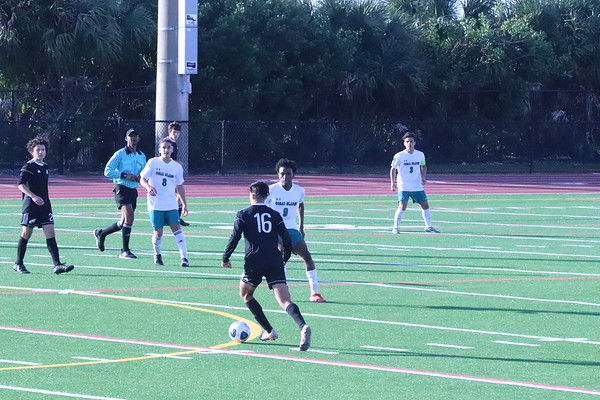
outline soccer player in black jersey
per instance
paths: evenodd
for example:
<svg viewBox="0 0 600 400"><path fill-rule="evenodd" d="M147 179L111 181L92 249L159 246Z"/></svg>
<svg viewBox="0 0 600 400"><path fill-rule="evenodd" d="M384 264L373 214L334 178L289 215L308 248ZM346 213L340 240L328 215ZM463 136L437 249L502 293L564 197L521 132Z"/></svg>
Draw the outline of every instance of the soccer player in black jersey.
<svg viewBox="0 0 600 400"><path fill-rule="evenodd" d="M66 265L60 261L59 251L55 237L54 222L51 204L48 193L48 168L44 160L48 147L48 141L40 137L36 137L27 143L27 149L32 157L21 169L17 187L23 193L22 208L22 232L17 247L17 258L13 267L16 272L24 274L30 273L23 264L28 242L32 235L34 226L42 229L46 237L46 243L54 264L54 274L61 274L73 270L73 265Z"/></svg>
<svg viewBox="0 0 600 400"><path fill-rule="evenodd" d="M171 159L178 161L178 152L177 141L181 133L181 125L177 122L171 122L168 126L168 134L167 139L171 142L173 150L171 155ZM182 226L189 226L190 224L182 219L181 217L183 206L182 200L178 197L178 210L180 218L179 219L179 224Z"/></svg>
<svg viewBox="0 0 600 400"><path fill-rule="evenodd" d="M232 268L230 258L243 234L245 241L245 256L244 271L240 283L240 296L257 321L264 329L260 337L262 341L278 339L278 335L271 325L263 311L262 307L254 297L254 291L264 277L281 307L294 319L301 331L300 350L305 351L310 347L311 337L311 328L306 323L297 305L291 301L291 297L287 284L284 268L284 260L288 259L291 253L291 240L281 216L278 212L264 204L269 194L269 186L263 182L255 182L249 186L251 205L237 213L234 223L234 228L222 258L222 268ZM278 248L279 237L283 239L284 258Z"/></svg>

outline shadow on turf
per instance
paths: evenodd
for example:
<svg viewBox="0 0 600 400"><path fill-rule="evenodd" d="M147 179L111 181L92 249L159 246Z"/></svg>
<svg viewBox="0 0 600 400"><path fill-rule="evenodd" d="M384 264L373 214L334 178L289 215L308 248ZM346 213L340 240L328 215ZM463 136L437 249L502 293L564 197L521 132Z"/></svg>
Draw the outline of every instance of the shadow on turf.
<svg viewBox="0 0 600 400"><path fill-rule="evenodd" d="M521 309L499 308L493 308L485 307L487 308L471 307L449 306L424 306L418 307L410 306L416 308L449 311L478 311L489 312L487 311L496 312L506 312L528 314L549 314L570 315L593 316L600 316L600 312L575 312L559 311L539 310Z"/></svg>
<svg viewBox="0 0 600 400"><path fill-rule="evenodd" d="M387 352L384 350L371 350L367 349L354 351L345 351L337 349L327 349L319 348L319 349L331 351L337 351L341 354L358 355L366 355L378 357L422 357L448 359L455 359L478 360L498 362L514 362L523 363L544 364L563 365L600 367L600 362L590 361L564 360L549 360L539 359L517 358L489 357L441 354L437 354L418 352L403 352L393 351Z"/></svg>

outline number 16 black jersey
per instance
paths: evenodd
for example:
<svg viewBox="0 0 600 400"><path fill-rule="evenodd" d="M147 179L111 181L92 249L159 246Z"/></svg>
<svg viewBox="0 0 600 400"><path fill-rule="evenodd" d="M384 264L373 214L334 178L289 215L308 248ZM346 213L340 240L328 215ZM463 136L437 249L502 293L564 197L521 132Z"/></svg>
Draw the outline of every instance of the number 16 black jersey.
<svg viewBox="0 0 600 400"><path fill-rule="evenodd" d="M235 249L243 233L245 240L245 258L246 264L255 265L264 265L283 266L283 258L281 253L278 248L279 238L281 236L284 247L284 252L287 258L291 252L291 240L281 216L277 211L261 203L252 205L238 212L235 219L233 231L223 255L223 261L227 262Z"/></svg>

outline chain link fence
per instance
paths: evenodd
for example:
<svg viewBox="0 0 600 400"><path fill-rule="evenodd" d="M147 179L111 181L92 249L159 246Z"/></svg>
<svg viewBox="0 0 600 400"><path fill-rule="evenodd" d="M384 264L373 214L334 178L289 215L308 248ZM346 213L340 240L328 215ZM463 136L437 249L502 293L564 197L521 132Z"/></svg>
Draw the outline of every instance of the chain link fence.
<svg viewBox="0 0 600 400"><path fill-rule="evenodd" d="M532 111L527 118L511 121L495 121L489 118L451 119L416 119L411 116L394 121L331 122L283 121L200 121L193 118L187 123L182 123L182 134L178 140L179 158L188 173L226 174L271 172L277 160L282 157L294 159L300 164L302 173L353 173L386 171L394 154L403 149L402 134L408 129L416 131L420 138L416 146L426 154L432 172L526 172L598 170L600 166L600 128L596 105L583 104L580 118L569 118L575 112L557 109L552 100L557 95L553 93L536 103L551 103L553 111ZM99 173L115 150L124 146L126 129L135 128L141 135L140 148L149 158L155 155L158 141L167 135L168 121L156 121L147 117L154 102L148 92L78 94L0 91L0 144L4 150L0 154L0 170L16 173L29 157L25 149L26 141L37 135L43 135L51 141L47 162L60 173ZM41 115L28 115L27 110L35 110ZM78 117L63 118L70 114ZM61 105L53 108L49 103Z"/></svg>

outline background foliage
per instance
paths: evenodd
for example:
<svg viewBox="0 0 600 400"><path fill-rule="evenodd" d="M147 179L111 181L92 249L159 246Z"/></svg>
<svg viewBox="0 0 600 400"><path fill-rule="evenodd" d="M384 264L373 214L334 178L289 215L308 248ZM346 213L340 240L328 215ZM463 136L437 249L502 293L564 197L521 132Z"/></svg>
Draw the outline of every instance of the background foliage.
<svg viewBox="0 0 600 400"><path fill-rule="evenodd" d="M321 123L336 121L355 126L346 132L369 136L390 135L363 128L381 122L423 131L429 150L443 149L451 160L514 157L501 150L508 143L518 143L536 133L549 148L575 140L568 153L585 153L585 160L596 158L598 135L596 127L600 105L600 2L593 0L325 0L315 3L308 0L215 0L199 3L199 35L200 73L192 77L190 124L202 125L219 121L311 121ZM117 126L132 120L153 121L157 4L156 0L4 0L0 6L0 88L26 90L0 92L0 115L4 132L0 137L7 145L14 122L61 137L62 146L77 138L93 147L114 148L114 138L98 127L77 134L65 133L65 121L116 121ZM557 159L566 155L545 150L541 152ZM279 141L277 131L270 131L268 141ZM199 142L215 141L198 136ZM531 153L531 139L526 150Z"/></svg>

